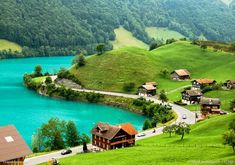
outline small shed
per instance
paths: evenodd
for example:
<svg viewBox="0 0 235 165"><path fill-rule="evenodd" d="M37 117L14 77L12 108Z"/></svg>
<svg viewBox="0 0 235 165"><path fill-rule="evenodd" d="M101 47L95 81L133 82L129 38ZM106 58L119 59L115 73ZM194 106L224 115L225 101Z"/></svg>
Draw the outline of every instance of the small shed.
<svg viewBox="0 0 235 165"><path fill-rule="evenodd" d="M174 70L171 74L171 78L174 80L189 80L190 78L190 72L186 69L180 69L178 70Z"/></svg>
<svg viewBox="0 0 235 165"><path fill-rule="evenodd" d="M225 86L229 89L235 89L235 80L228 80L225 82Z"/></svg>
<svg viewBox="0 0 235 165"><path fill-rule="evenodd" d="M14 126L11 125L11 126L0 127L0 165L13 165L17 164L18 165L22 165L24 164L24 160L27 155L32 154L32 152L23 139L19 133Z"/></svg>
<svg viewBox="0 0 235 165"><path fill-rule="evenodd" d="M157 88L157 84L152 82L150 83L146 83L140 87L139 86L138 92L139 96L152 96L156 95Z"/></svg>

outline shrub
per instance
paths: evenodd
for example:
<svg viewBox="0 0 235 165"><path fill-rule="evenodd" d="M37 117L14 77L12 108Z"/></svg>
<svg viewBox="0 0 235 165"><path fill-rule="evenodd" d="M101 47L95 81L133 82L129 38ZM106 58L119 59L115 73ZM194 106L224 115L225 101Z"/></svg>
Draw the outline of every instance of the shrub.
<svg viewBox="0 0 235 165"><path fill-rule="evenodd" d="M133 82L129 83L124 83L123 88L124 91L127 92L132 92L133 91L135 87L135 83L131 83Z"/></svg>

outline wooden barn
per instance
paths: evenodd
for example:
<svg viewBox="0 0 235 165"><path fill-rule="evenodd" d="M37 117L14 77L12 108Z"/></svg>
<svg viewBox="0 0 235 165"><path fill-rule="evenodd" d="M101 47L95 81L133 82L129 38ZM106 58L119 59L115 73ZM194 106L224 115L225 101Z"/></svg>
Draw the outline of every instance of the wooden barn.
<svg viewBox="0 0 235 165"><path fill-rule="evenodd" d="M221 102L219 98L210 98L202 97L200 101L201 109L202 114L206 116L206 115L211 114L220 114L221 112L220 105L221 107Z"/></svg>
<svg viewBox="0 0 235 165"><path fill-rule="evenodd" d="M171 74L171 78L174 80L189 80L190 78L190 72L186 69L180 69L178 70L174 70Z"/></svg>
<svg viewBox="0 0 235 165"><path fill-rule="evenodd" d="M202 96L203 95L201 90L195 89L197 90L186 90L181 93L182 95L182 100L190 104L194 104L199 103Z"/></svg>
<svg viewBox="0 0 235 165"><path fill-rule="evenodd" d="M23 139L19 133L14 126L7 126L3 127L0 127L0 165L22 165L24 164L24 160L27 155L32 154L32 152Z"/></svg>
<svg viewBox="0 0 235 165"><path fill-rule="evenodd" d="M152 96L156 95L157 91L157 83L155 82L147 82L144 84L140 87L139 86L138 92L139 96Z"/></svg>
<svg viewBox="0 0 235 165"><path fill-rule="evenodd" d="M91 131L92 135L92 145L96 146L105 150L127 147L135 145L135 136L138 132L135 129L130 123L122 124L114 126L104 123L99 122Z"/></svg>
<svg viewBox="0 0 235 165"><path fill-rule="evenodd" d="M195 89L201 89L206 86L210 86L216 84L216 81L215 80L207 79L195 79L197 80L193 80L192 83L192 88Z"/></svg>

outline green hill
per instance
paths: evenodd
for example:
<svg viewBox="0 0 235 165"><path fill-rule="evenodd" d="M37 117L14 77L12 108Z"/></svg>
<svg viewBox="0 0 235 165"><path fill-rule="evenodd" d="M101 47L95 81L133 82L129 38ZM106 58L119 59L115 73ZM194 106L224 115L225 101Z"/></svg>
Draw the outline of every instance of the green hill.
<svg viewBox="0 0 235 165"><path fill-rule="evenodd" d="M146 49L148 48L148 45L134 37L133 34L122 27L120 27L114 30L116 37L115 41L112 42L113 46L113 49L117 49L127 47L136 47Z"/></svg>
<svg viewBox="0 0 235 165"><path fill-rule="evenodd" d="M22 47L19 45L13 42L7 41L9 40L1 39L0 40L0 51L4 51L3 50L9 51L9 48L12 52L16 51L21 52L22 51Z"/></svg>
<svg viewBox="0 0 235 165"><path fill-rule="evenodd" d="M59 160L61 164L69 164L94 165L101 164L126 165L124 164L133 165L140 164L153 165L157 164L172 165L178 164L182 165L197 164L200 160L204 165L208 161L213 162L219 162L219 164L228 164L226 160L234 161L234 154L231 147L225 146L222 145L222 135L228 128L228 123L235 118L235 114L230 114L230 115L215 117L205 121L192 126L192 130L190 134L186 135L185 139L181 142L179 136L174 136L170 138L169 135L162 135L139 141L138 141L136 146L132 148L128 148L98 153L92 154L83 154L70 157Z"/></svg>
<svg viewBox="0 0 235 165"><path fill-rule="evenodd" d="M188 42L178 42L164 46L150 52L146 50L135 48L125 48L108 52L99 56L95 55L88 57L86 66L77 69L72 67L71 72L77 76L82 83L87 88L110 91L123 92L123 84L134 82L136 86L135 92L140 85L147 81L155 81L159 83L159 88L164 89L168 92L177 88L190 84L190 81L184 81L180 82L174 81L169 78L165 78L160 74L161 70L166 69L170 72L176 69L185 68L191 72L193 78L207 78L216 79L218 82L230 79L234 79L235 75L233 68L235 68L235 56L221 52L215 52L211 50L204 50L197 46L193 45Z"/></svg>

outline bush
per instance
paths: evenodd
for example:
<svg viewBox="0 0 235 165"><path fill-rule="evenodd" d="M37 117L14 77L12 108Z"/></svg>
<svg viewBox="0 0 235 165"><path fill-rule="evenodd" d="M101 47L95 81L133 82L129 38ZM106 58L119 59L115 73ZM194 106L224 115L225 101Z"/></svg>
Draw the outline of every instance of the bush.
<svg viewBox="0 0 235 165"><path fill-rule="evenodd" d="M133 82L129 83L124 83L123 88L124 91L127 92L132 92L133 91L135 87L135 83L131 83Z"/></svg>
<svg viewBox="0 0 235 165"><path fill-rule="evenodd" d="M146 119L143 125L143 130L148 130L146 129L152 128L152 125L149 119Z"/></svg>

